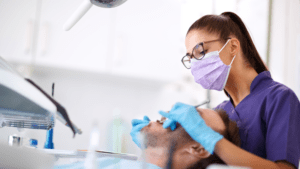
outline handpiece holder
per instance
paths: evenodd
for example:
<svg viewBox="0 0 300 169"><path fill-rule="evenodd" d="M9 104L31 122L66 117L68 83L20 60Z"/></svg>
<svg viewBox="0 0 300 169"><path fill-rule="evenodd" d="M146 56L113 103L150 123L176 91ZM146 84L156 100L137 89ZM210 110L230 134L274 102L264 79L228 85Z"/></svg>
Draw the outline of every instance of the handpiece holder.
<svg viewBox="0 0 300 169"><path fill-rule="evenodd" d="M36 84L32 80L24 78L20 75L7 63L0 56L0 92L1 90L0 99L0 127L13 127L20 128L41 129L48 130L54 127L55 123L55 119L59 117L61 121L65 124L70 127L75 137L76 133L81 133L80 129L75 128L68 116L66 109L45 92Z"/></svg>

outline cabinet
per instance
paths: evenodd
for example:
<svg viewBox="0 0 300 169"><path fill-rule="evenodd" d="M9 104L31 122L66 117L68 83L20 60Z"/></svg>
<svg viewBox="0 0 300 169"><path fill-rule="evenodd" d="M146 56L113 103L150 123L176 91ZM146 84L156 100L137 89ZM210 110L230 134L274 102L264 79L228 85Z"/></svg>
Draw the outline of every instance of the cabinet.
<svg viewBox="0 0 300 169"><path fill-rule="evenodd" d="M115 32L114 51L112 59L112 66L111 71L113 74L132 75L136 77L145 78L165 80L174 80L179 77L181 63L181 58L184 53L180 53L180 27L180 4L178 1L168 0L163 1L159 0L143 1L137 0L130 0L118 8L113 18L115 21Z"/></svg>
<svg viewBox="0 0 300 169"><path fill-rule="evenodd" d="M133 0L129 0L119 7L110 9L93 6L70 31L64 31L62 28L64 24L73 13L81 4L83 0L42 0L44 1L35 0L21 1L15 0L10 1L0 2L0 15L1 19L0 26L0 55L9 61L28 64L33 63L38 66L56 67L60 68L93 72L126 77L132 77L142 79L148 79L170 81L178 79L182 66L180 61L183 54L180 50L181 43L180 38L180 11L181 9L179 1L167 0L162 1L156 0L147 1Z"/></svg>
<svg viewBox="0 0 300 169"><path fill-rule="evenodd" d="M8 1L0 1L0 56L7 60L12 62L16 61L24 63L30 63L32 60L33 45L34 31L35 24L36 18L37 0L28 0L24 1L14 0L10 0Z"/></svg>
<svg viewBox="0 0 300 169"><path fill-rule="evenodd" d="M83 0L44 0L41 8L42 10L41 15L39 36L37 48L37 57L36 61L37 65L46 66L68 68L96 72L101 72L105 71L106 60L108 52L110 29L110 11L106 9L100 8L93 6L71 30L65 32L62 28L64 24L78 7L79 7Z"/></svg>

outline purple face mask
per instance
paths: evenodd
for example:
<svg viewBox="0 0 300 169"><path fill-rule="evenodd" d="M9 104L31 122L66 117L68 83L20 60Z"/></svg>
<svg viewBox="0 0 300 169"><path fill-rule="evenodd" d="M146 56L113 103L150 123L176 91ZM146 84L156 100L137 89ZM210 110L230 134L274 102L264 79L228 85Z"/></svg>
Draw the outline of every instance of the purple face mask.
<svg viewBox="0 0 300 169"><path fill-rule="evenodd" d="M223 63L219 56L219 54L227 44L230 41L228 40L225 44L220 51L216 51L205 54L205 57L201 60L192 59L191 72L194 77L195 82L201 85L203 88L212 90L216 90L220 91L223 90L227 81L231 66L232 63L235 57L235 55L229 66Z"/></svg>

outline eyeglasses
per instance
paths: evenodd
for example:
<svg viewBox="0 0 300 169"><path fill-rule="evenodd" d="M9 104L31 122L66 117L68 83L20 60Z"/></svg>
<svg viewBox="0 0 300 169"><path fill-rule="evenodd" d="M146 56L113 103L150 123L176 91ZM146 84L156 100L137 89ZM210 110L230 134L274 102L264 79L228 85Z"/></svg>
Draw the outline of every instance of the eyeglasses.
<svg viewBox="0 0 300 169"><path fill-rule="evenodd" d="M187 55L184 56L181 60L181 61L186 68L189 69L191 68L191 59L193 59L193 58L197 60L200 60L204 58L207 51L208 50L204 50L204 44L212 42L220 41L224 39L217 39L215 40L214 40L203 42L198 43L193 49L192 51L192 55L191 56L187 54ZM231 38L226 38L229 39Z"/></svg>

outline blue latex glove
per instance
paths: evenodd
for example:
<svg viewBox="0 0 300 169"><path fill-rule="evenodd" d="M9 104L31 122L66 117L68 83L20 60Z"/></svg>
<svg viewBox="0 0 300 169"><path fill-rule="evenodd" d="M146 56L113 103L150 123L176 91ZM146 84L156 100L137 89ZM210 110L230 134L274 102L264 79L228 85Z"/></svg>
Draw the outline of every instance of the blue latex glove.
<svg viewBox="0 0 300 169"><path fill-rule="evenodd" d="M163 116L169 119L163 125L164 128L167 128L174 124L174 122L178 122L193 139L199 143L211 154L213 154L214 149L217 142L223 138L223 136L217 132L216 132L206 125L205 122L198 112L194 106L188 105L181 103L176 103L170 112L168 113L162 111L158 112Z"/></svg>
<svg viewBox="0 0 300 169"><path fill-rule="evenodd" d="M170 127L170 128L173 132L176 128L176 124L177 122L176 121L171 119L167 119L164 123L163 125L165 129L166 128ZM176 105L175 107L174 105L170 111L171 112L175 110L176 109Z"/></svg>
<svg viewBox="0 0 300 169"><path fill-rule="evenodd" d="M133 119L131 123L132 123L132 129L130 133L130 134L132 138L132 139L139 148L141 148L141 145L139 137L140 133L140 130L144 127L148 125L150 121L149 117L145 116L144 116L143 120L135 119Z"/></svg>
<svg viewBox="0 0 300 169"><path fill-rule="evenodd" d="M170 128L173 132L176 128L176 124L177 122L173 120L169 119L167 119L164 123L163 125L165 129L166 128L170 127Z"/></svg>

